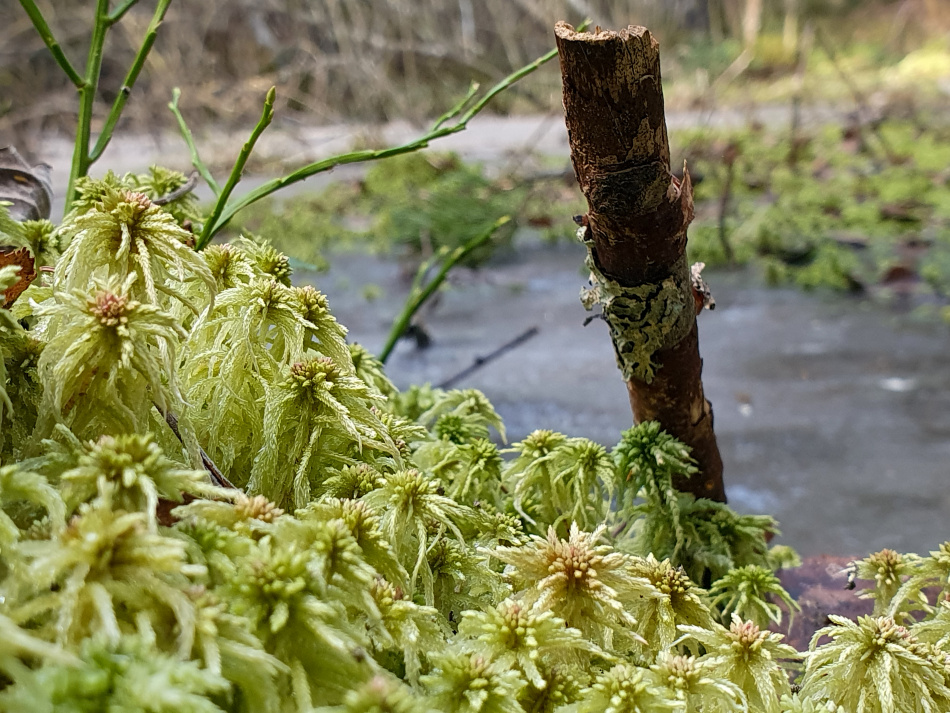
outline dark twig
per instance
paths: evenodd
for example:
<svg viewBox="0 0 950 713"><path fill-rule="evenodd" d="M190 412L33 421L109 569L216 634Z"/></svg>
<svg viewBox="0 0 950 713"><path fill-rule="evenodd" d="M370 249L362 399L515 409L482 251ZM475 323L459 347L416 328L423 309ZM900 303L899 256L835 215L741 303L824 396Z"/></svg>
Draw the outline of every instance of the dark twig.
<svg viewBox="0 0 950 713"><path fill-rule="evenodd" d="M798 39L796 53L795 90L793 94L792 101L790 136L790 148L788 158L788 164L794 168L797 164L805 141L800 134L802 119L802 108L806 74L811 47L814 35L814 31L811 23L807 22Z"/></svg>
<svg viewBox="0 0 950 713"><path fill-rule="evenodd" d="M154 204L159 206L168 204L186 195L195 189L197 185L199 176L198 172L194 171L183 185L172 191L151 201Z"/></svg>
<svg viewBox="0 0 950 713"><path fill-rule="evenodd" d="M200 457L202 461L203 466L209 473L213 482L220 487L232 489L238 489L221 472L204 450L199 446ZM184 445L184 440L180 432L178 419L176 415L169 411L165 412L156 404L154 404L156 409L163 414L166 422L180 442Z"/></svg>
<svg viewBox="0 0 950 713"><path fill-rule="evenodd" d="M718 223L719 239L726 259L730 266L735 265L735 254L729 239L727 227L727 220L735 174L735 165L740 152L737 142L731 142L726 148L723 155L726 173L720 197Z"/></svg>
<svg viewBox="0 0 950 713"><path fill-rule="evenodd" d="M565 23L558 23L554 29L560 55L565 116L575 175L588 203L583 235L598 285L619 291L628 298L617 303L599 289L584 294L588 308L599 302L604 312L626 384L635 423L658 421L666 432L689 446L701 472L689 478L675 478L676 487L697 497L725 502L721 455L714 435L712 405L705 399L696 323L688 264L686 258L686 233L693 216L692 188L687 170L681 180L672 174L663 99L658 44L646 28L632 26L617 32L580 33ZM639 346L659 338L657 348L648 351Z"/></svg>
<svg viewBox="0 0 950 713"><path fill-rule="evenodd" d="M515 338L504 344L488 354L484 356L477 356L474 360L472 364L460 372L438 384L436 388L443 389L448 389L506 353L516 348L538 334L540 329L536 326L533 326Z"/></svg>
<svg viewBox="0 0 950 713"><path fill-rule="evenodd" d="M841 65L835 48L824 32L821 27L815 27L815 37L824 52L831 62L834 69L851 94L859 110L859 116L856 127L859 133L862 129L861 124L862 118L867 121L867 125L878 140L887 160L891 163L898 163L897 156L874 120L868 101L851 77Z"/></svg>

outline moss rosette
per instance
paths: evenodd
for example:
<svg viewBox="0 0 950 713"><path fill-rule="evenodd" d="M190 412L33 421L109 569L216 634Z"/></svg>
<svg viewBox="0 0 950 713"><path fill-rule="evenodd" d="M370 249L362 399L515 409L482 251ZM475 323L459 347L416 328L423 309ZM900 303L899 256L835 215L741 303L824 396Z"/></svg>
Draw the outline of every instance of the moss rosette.
<svg viewBox="0 0 950 713"><path fill-rule="evenodd" d="M601 305L603 317L608 326L619 366L626 382L634 378L651 383L659 366L654 360L655 353L674 346L687 336L695 320L694 303L690 290L689 275L685 254L673 267L671 274L662 281L626 287L606 276L599 269L588 242L588 256L585 263L589 270L591 287L582 289L580 297L585 309L590 310L597 304Z"/></svg>

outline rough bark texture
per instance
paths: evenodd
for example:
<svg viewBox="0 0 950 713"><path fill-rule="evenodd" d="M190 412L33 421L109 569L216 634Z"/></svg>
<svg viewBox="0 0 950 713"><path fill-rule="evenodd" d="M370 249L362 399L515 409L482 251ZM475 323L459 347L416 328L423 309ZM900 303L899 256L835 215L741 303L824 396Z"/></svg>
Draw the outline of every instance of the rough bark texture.
<svg viewBox="0 0 950 713"><path fill-rule="evenodd" d="M658 313L667 325L674 311L679 325L661 332L676 341L648 354L648 369L631 376L629 365L630 322L621 326L629 337L621 349L613 338L627 384L635 421L655 420L692 449L702 474L676 482L679 489L704 497L725 502L721 459L713 430L712 409L703 392L695 313L691 311L689 328L682 330L682 305L694 303L688 291L681 300L668 298L681 286L690 286L689 269L685 261L686 229L693 216L692 190L687 171L681 181L672 175L661 82L658 44L646 28L632 26L618 32L579 33L563 21L555 27L563 84L563 98L573 163L577 179L588 202L585 236L595 268L623 289L637 290L633 300L643 299L642 312L652 321ZM650 294L663 297L664 305L652 304Z"/></svg>

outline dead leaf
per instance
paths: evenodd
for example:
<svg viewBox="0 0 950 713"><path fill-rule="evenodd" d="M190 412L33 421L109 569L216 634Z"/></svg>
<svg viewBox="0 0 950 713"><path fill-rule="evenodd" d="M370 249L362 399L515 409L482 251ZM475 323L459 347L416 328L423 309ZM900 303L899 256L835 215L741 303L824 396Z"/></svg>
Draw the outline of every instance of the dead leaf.
<svg viewBox="0 0 950 713"><path fill-rule="evenodd" d="M882 219L906 223L919 223L922 219L921 212L926 206L920 201L913 199L906 200L885 204L880 207L880 215Z"/></svg>
<svg viewBox="0 0 950 713"><path fill-rule="evenodd" d="M887 269L881 279L881 283L887 285L892 285L898 283L911 281L916 282L918 278L917 273L913 267L902 264L896 264Z"/></svg>
<svg viewBox="0 0 950 713"><path fill-rule="evenodd" d="M6 247L0 247L0 268L12 265L19 265L18 281L4 291L2 308L9 309L22 292L26 290L36 277L35 265L34 260L27 248L14 249Z"/></svg>

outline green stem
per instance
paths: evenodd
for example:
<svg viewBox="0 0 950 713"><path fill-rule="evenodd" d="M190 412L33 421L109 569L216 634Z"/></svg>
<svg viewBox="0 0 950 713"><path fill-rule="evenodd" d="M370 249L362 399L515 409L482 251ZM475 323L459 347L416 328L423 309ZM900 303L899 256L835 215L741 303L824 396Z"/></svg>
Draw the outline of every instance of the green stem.
<svg viewBox="0 0 950 713"><path fill-rule="evenodd" d="M276 87L271 87L266 96L263 111L260 119L243 147L224 187L218 197L213 210L203 228L200 236L196 242L195 250L201 250L209 243L215 232L226 224L230 217L221 217L231 193L241 178L247 161L258 139L273 119L276 94Z"/></svg>
<svg viewBox="0 0 950 713"><path fill-rule="evenodd" d="M149 53L156 39L158 29L162 22L172 0L160 0L157 6L142 43L128 71L120 91L115 100L95 146L89 156L89 164L98 160L111 140L113 132L135 83L143 67ZM138 0L133 0L128 4L129 8Z"/></svg>
<svg viewBox="0 0 950 713"><path fill-rule="evenodd" d="M515 72L499 82L474 104L453 124L443 125L458 115L476 94L477 85L473 86L462 101L437 120L431 129L425 134L404 144L379 150L362 150L332 157L315 162L296 170L285 176L268 181L227 205L216 205L216 212L206 224L196 248L200 250L242 209L288 186L341 165L377 160L413 152L428 146L431 141L463 131L470 120L483 110L492 98L558 55L555 49ZM579 29L583 29L589 22L585 22Z"/></svg>
<svg viewBox="0 0 950 713"><path fill-rule="evenodd" d="M341 165L377 160L415 151L426 147L431 140L452 134L465 127L453 127L432 132L403 145L380 150L363 150L328 158L303 167L285 176L267 182L237 199L222 210L218 223L211 226L211 236L218 232L236 213L250 205L286 187L319 173L327 171Z"/></svg>
<svg viewBox="0 0 950 713"><path fill-rule="evenodd" d="M93 106L100 76L105 36L109 25L108 15L109 7L109 0L97 0L96 13L83 84L79 88L79 112L74 150L69 180L66 195L66 212L76 197L76 181L86 175L90 164L89 149Z"/></svg>
<svg viewBox="0 0 950 713"><path fill-rule="evenodd" d="M411 283L409 293L412 294L420 289L425 277L428 273L435 261L445 257L449 250L448 246L443 246L436 254L421 262Z"/></svg>
<svg viewBox="0 0 950 713"><path fill-rule="evenodd" d="M430 132L438 130L444 123L460 114L466 106L476 94L480 85L476 82L472 82L466 95L453 107L448 111L439 117L430 129Z"/></svg>
<svg viewBox="0 0 950 713"><path fill-rule="evenodd" d="M173 90L173 97L168 106L176 118L181 133L189 150L192 164L212 190L216 197L220 195L221 190L206 164L201 159L192 133L179 109L179 101L181 94L181 89L176 86Z"/></svg>
<svg viewBox="0 0 950 713"><path fill-rule="evenodd" d="M444 259L438 272L423 288L415 283L400 314L394 322L386 343L379 357L382 363L386 362L396 344L409 327L413 317L424 304L440 287L451 269L473 251L490 240L496 231L511 219L507 216L498 220L487 230L453 251Z"/></svg>
<svg viewBox="0 0 950 713"><path fill-rule="evenodd" d="M125 14L132 7L137 4L138 0L126 0L112 11L108 16L108 21L110 25L117 23Z"/></svg>
<svg viewBox="0 0 950 713"><path fill-rule="evenodd" d="M55 60L76 87L82 89L85 80L71 64L53 35L51 30L43 15L33 0L20 0L20 4L24 9Z"/></svg>
<svg viewBox="0 0 950 713"><path fill-rule="evenodd" d="M490 89L483 97L464 113L458 123L464 127L474 116L481 112L484 108L494 97L526 76L532 73L558 55L556 48L546 54L504 78ZM578 32L582 31L586 24L586 22L578 28Z"/></svg>

